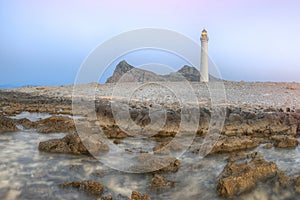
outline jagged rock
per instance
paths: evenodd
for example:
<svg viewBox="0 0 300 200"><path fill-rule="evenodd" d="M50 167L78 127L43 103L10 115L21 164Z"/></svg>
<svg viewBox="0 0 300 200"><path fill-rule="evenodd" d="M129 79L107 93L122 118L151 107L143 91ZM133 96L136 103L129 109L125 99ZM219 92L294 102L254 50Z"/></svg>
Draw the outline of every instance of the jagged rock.
<svg viewBox="0 0 300 200"><path fill-rule="evenodd" d="M57 153L62 153L81 154L90 154L82 143L76 132L73 132L66 135L66 136L60 139L54 139L42 142L39 143L39 147L38 147L40 151L43 151Z"/></svg>
<svg viewBox="0 0 300 200"><path fill-rule="evenodd" d="M178 170L180 166L180 161L178 159L168 158L170 164L167 166L160 169L159 172L173 172Z"/></svg>
<svg viewBox="0 0 300 200"><path fill-rule="evenodd" d="M132 66L125 61L123 60L117 65L115 70L112 76L107 79L106 83L126 82L135 82L154 81L162 81L164 80L161 76L149 71L136 68Z"/></svg>
<svg viewBox="0 0 300 200"><path fill-rule="evenodd" d="M272 140L275 147L282 148L295 148L298 144L298 140L290 136L282 135L275 135L277 136L272 136L271 139Z"/></svg>
<svg viewBox="0 0 300 200"><path fill-rule="evenodd" d="M77 188L75 189L81 190L90 194L97 195L102 195L104 191L103 185L101 183L94 181L88 181L78 182L74 181L74 182L60 184L59 186L63 188L69 188L67 187Z"/></svg>
<svg viewBox="0 0 300 200"><path fill-rule="evenodd" d="M229 162L234 162L240 160L251 159L258 158L262 156L260 152L254 152L247 154L243 152L235 152L237 153L232 153L228 159Z"/></svg>
<svg viewBox="0 0 300 200"><path fill-rule="evenodd" d="M190 67L192 66L185 65L179 70L166 75L159 75L150 71L137 68L129 64L124 60L123 59L116 67L112 76L107 79L106 83L115 83L119 81L124 82L140 82L155 81L159 82L160 81L172 81L176 82L180 81L184 81L199 82L200 78L200 72L194 67ZM209 79L212 81L220 81L220 79L213 77L215 76L209 75Z"/></svg>
<svg viewBox="0 0 300 200"><path fill-rule="evenodd" d="M71 119L67 117L59 116L53 116L48 118L39 120L35 123L33 124L33 128L36 128L38 132L43 133L48 133L63 132L67 132L75 130L75 128L74 121Z"/></svg>
<svg viewBox="0 0 300 200"><path fill-rule="evenodd" d="M110 195L106 196L100 198L97 198L97 200L114 200L114 198Z"/></svg>
<svg viewBox="0 0 300 200"><path fill-rule="evenodd" d="M151 181L151 187L160 188L172 186L174 186L174 182L169 181L165 179L162 175L155 174Z"/></svg>
<svg viewBox="0 0 300 200"><path fill-rule="evenodd" d="M4 132L8 132L17 131L18 129L14 120L6 117L0 116L0 133Z"/></svg>
<svg viewBox="0 0 300 200"><path fill-rule="evenodd" d="M246 161L241 163L240 162L230 162L226 165L224 169L220 175L218 180L217 189L218 194L224 197L231 197L249 191L254 188L259 181L264 181L274 177L278 174L279 170L276 164L272 162L268 162L263 159L256 157L249 162Z"/></svg>
<svg viewBox="0 0 300 200"><path fill-rule="evenodd" d="M240 150L250 149L258 146L259 144L259 140L258 142L255 138L243 137L227 137L229 138L224 138L217 141L212 149L210 153L212 154L215 153L226 152L230 152Z"/></svg>
<svg viewBox="0 0 300 200"><path fill-rule="evenodd" d="M134 191L133 191L131 195L131 198L128 198L128 200L150 200L150 198L148 194L142 194L138 192Z"/></svg>

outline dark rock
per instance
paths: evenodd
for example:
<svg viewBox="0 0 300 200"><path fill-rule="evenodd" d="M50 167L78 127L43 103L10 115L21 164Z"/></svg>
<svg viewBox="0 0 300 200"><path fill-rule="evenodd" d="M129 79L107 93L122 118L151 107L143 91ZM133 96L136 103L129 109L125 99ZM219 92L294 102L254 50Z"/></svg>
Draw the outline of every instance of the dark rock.
<svg viewBox="0 0 300 200"><path fill-rule="evenodd" d="M121 142L121 140L117 139L116 139L112 142L115 144L120 144Z"/></svg>

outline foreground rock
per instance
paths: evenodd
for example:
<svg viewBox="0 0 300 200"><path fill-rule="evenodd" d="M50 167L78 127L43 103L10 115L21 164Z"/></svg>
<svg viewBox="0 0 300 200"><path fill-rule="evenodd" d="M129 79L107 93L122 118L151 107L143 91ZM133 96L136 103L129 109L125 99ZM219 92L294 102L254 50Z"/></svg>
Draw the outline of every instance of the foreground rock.
<svg viewBox="0 0 300 200"><path fill-rule="evenodd" d="M271 139L273 141L273 145L276 147L281 148L295 148L298 144L298 140L290 136L282 135L278 135L280 136L272 136Z"/></svg>
<svg viewBox="0 0 300 200"><path fill-rule="evenodd" d="M175 172L179 169L180 165L180 161L177 159L173 157L161 157L159 158L147 153L143 153L139 155L138 155L135 157L137 164L131 167L130 170L132 170L136 172L153 172L158 173Z"/></svg>
<svg viewBox="0 0 300 200"><path fill-rule="evenodd" d="M8 132L17 131L18 129L15 122L13 121L15 120L6 117L0 116L0 133L4 132Z"/></svg>
<svg viewBox="0 0 300 200"><path fill-rule="evenodd" d="M166 180L162 175L155 174L151 181L151 185L149 185L153 188L165 188L170 186L174 186L175 184L174 182Z"/></svg>
<svg viewBox="0 0 300 200"><path fill-rule="evenodd" d="M39 120L35 122L32 122L27 119L23 119L17 120L17 122L27 129L35 129L40 133L49 133L68 132L73 131L75 130L75 126L74 121L70 118L62 116L51 116L51 117L44 119Z"/></svg>
<svg viewBox="0 0 300 200"><path fill-rule="evenodd" d="M43 151L55 153L62 153L81 154L90 154L82 143L76 132L73 132L66 135L66 136L60 139L53 139L48 141L42 142L39 143L39 145L38 149L41 151Z"/></svg>
<svg viewBox="0 0 300 200"><path fill-rule="evenodd" d="M257 139L244 136L245 137L227 137L219 139L215 144L213 148L210 153L229 152L231 152L239 150L250 149L259 146L259 142Z"/></svg>
<svg viewBox="0 0 300 200"><path fill-rule="evenodd" d="M245 161L241 163L239 162L229 162L225 167L220 176L218 180L217 186L217 190L218 194L224 197L231 197L235 195L239 195L245 192L249 191L255 187L258 182L267 180L272 178L276 176L279 172L279 170L276 164L272 162L267 162L266 160L259 158L255 157L249 162Z"/></svg>
<svg viewBox="0 0 300 200"><path fill-rule="evenodd" d="M131 195L131 196L132 197L127 200L150 200L150 198L148 194L142 194L138 192L134 191L133 191Z"/></svg>
<svg viewBox="0 0 300 200"><path fill-rule="evenodd" d="M104 188L102 184L98 182L94 181L88 181L78 182L74 181L74 182L60 184L60 187L65 188L71 187L86 192L90 194L97 195L102 195L104 191Z"/></svg>

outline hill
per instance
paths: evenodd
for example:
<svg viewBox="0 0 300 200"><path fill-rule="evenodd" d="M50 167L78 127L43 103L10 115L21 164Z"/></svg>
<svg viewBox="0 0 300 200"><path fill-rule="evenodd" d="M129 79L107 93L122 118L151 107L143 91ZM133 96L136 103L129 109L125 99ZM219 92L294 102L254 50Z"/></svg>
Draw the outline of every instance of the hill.
<svg viewBox="0 0 300 200"><path fill-rule="evenodd" d="M176 72L173 72L167 75L161 75L145 70L137 68L129 64L124 60L123 59L116 67L112 76L107 79L106 83L114 83L119 81L124 82L141 82L154 81L152 82L169 81L173 82L182 81L199 82L200 78L200 72L194 67L193 67L186 65ZM210 80L215 80L213 81L220 80L210 75Z"/></svg>

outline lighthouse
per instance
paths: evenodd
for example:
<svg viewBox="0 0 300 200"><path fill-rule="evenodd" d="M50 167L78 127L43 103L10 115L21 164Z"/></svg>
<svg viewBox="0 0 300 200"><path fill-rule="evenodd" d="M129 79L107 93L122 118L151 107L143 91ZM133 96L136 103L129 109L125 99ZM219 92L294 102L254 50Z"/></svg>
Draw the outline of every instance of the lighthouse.
<svg viewBox="0 0 300 200"><path fill-rule="evenodd" d="M209 81L208 64L208 40L207 31L204 29L203 28L200 40L201 42L201 57L200 74L200 81L203 82L207 82Z"/></svg>

